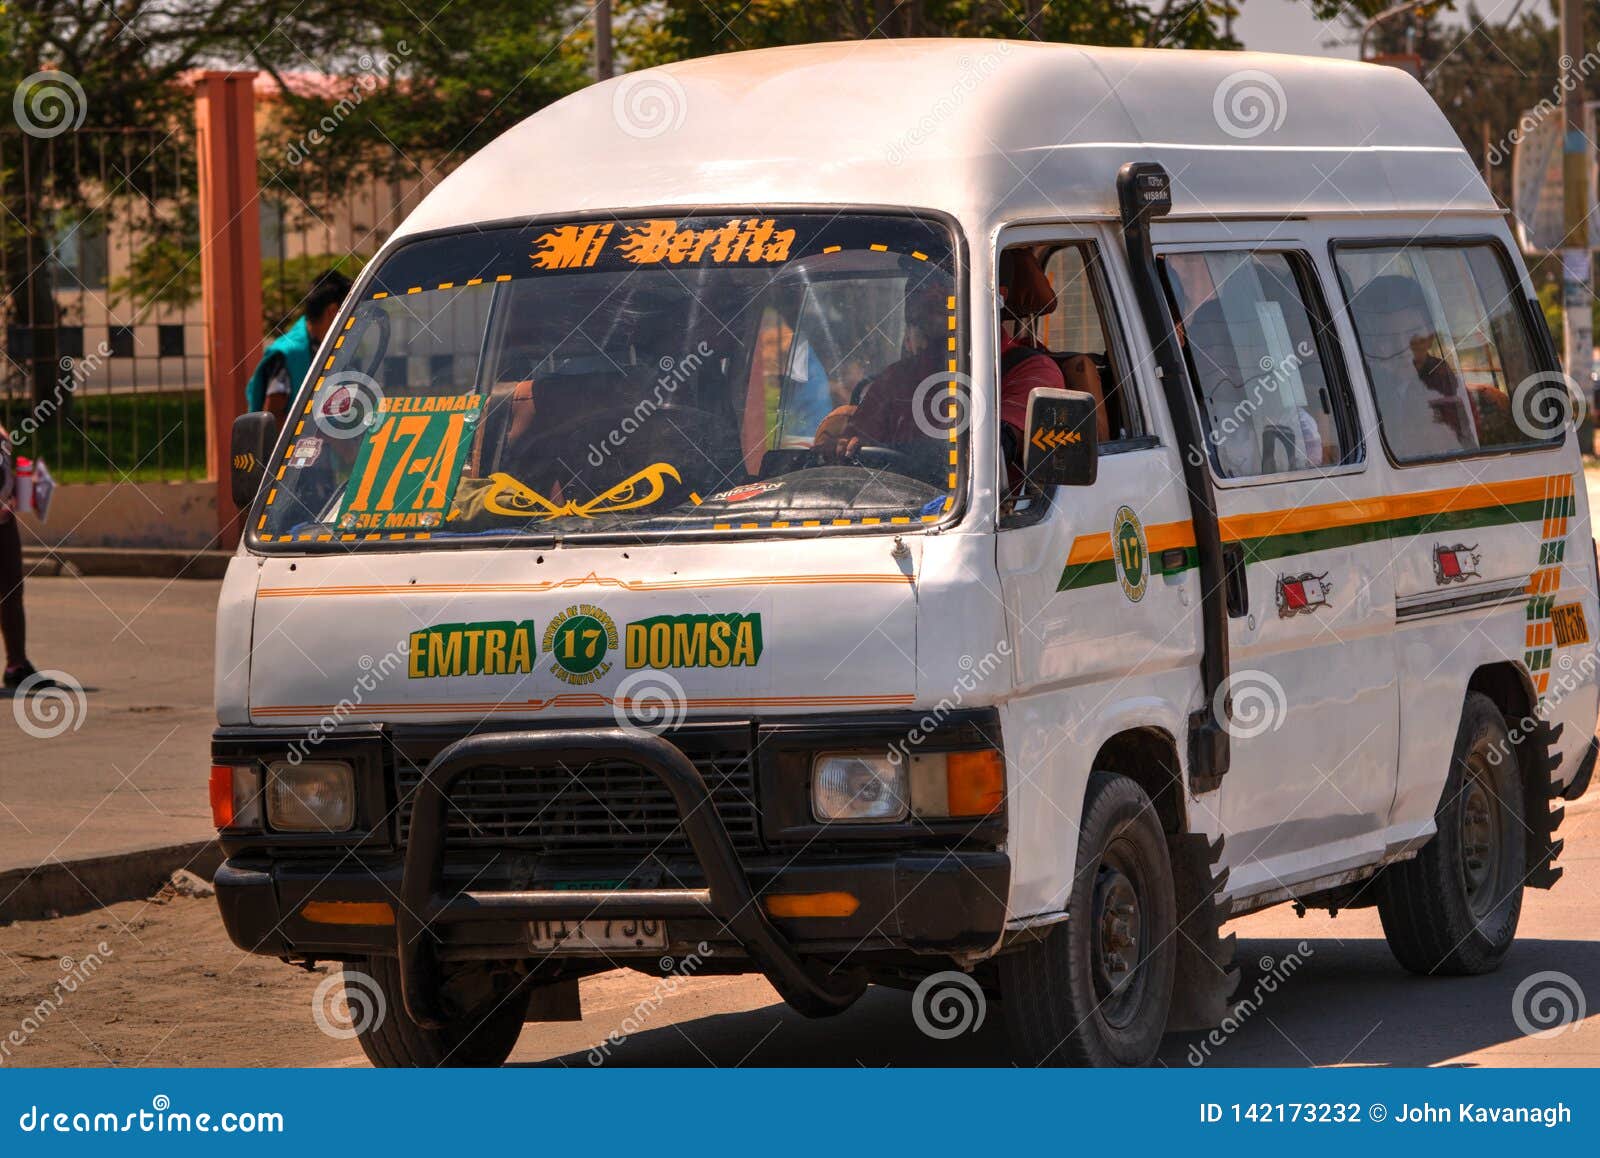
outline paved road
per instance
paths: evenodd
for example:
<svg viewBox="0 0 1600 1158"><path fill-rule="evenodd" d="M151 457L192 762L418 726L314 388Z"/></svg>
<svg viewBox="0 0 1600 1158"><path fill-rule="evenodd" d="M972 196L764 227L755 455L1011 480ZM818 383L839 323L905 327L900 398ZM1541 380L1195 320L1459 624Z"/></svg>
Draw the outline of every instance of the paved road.
<svg viewBox="0 0 1600 1158"><path fill-rule="evenodd" d="M34 577L26 585L31 655L37 666L66 672L86 688L82 701L67 706L68 717L44 715L53 707L37 699L0 701L0 870L212 838L206 790L212 711L213 623L219 583L202 581L95 578ZM21 726L17 710L32 707L32 734Z"/></svg>
<svg viewBox="0 0 1600 1158"><path fill-rule="evenodd" d="M29 598L37 661L69 672L88 687L79 726L49 741L23 735L0 702L0 839L0 868L210 837L204 787L209 731L213 582L51 578L31 581ZM1298 955L1294 970L1207 1059L1207 1064L1427 1064L1600 1065L1600 1021L1593 1017L1548 1040L1524 1035L1513 1014L1518 985L1540 973L1561 973L1590 1014L1600 1015L1600 789L1569 812L1565 878L1553 893L1530 893L1519 943L1501 973L1482 979L1422 981L1392 964L1372 911L1297 919L1284 908L1236 922L1246 975L1239 995L1251 994L1261 973ZM0 928L0 1037L21 1021L60 978L60 958L81 959L103 941L112 951L101 970L6 1064L362 1064L354 1043L320 1034L310 1013L321 977L241 954L228 945L210 901L179 899L157 904L130 902L76 917ZM914 1027L908 994L876 990L841 1018L811 1023L788 1012L759 978L698 978L663 996L652 979L621 971L585 981L582 1023L527 1027L513 1061L587 1066L590 1052L632 1017L640 1022L606 1064L1004 1064L1000 1011L991 1009L981 1030L947 1041L930 1041ZM1162 1057L1166 1065L1189 1065L1195 1039L1173 1037Z"/></svg>
<svg viewBox="0 0 1600 1158"><path fill-rule="evenodd" d="M1566 876L1553 891L1528 894L1519 940L1499 973L1472 979L1418 979L1393 964L1372 911L1298 918L1283 908L1235 922L1245 979L1236 997L1260 999L1222 1044L1202 1053L1200 1035L1169 1036L1160 1061L1166 1065L1345 1065L1600 1066L1600 945L1594 930L1600 903L1600 791L1570 808ZM240 953L227 943L211 901L172 898L155 903L129 902L79 916L0 927L0 1039L26 1019L63 975L61 961L99 960L95 971L1 1065L366 1065L355 1043L320 1031L313 1014L318 990L330 977ZM909 994L874 989L841 1017L810 1022L788 1011L765 982L752 977L690 978L668 993L653 979L620 970L583 981L584 1021L526 1026L512 1064L657 1066L662 1065L1008 1065L999 1008L989 1008L980 1029L945 1041L931 1040L916 1029ZM1583 1004L1584 1017L1553 1037L1529 1037L1516 1023L1517 991L1522 985ZM614 1032L627 1038L604 1056L594 1052ZM1270 992L1256 987L1265 969L1281 977Z"/></svg>

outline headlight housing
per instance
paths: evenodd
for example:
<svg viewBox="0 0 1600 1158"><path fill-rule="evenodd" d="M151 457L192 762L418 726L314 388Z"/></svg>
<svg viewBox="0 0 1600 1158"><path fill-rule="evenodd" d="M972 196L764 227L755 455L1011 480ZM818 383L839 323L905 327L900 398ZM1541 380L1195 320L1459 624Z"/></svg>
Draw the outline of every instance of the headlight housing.
<svg viewBox="0 0 1600 1158"><path fill-rule="evenodd" d="M274 761L267 768L266 811L269 826L274 830L289 832L347 832L354 824L354 772L350 764L339 761L309 761L296 764L289 761Z"/></svg>
<svg viewBox="0 0 1600 1158"><path fill-rule="evenodd" d="M888 823L904 820L909 814L909 792L905 761L892 762L884 753L823 753L815 758L812 777L812 809L815 819L821 822L843 821Z"/></svg>

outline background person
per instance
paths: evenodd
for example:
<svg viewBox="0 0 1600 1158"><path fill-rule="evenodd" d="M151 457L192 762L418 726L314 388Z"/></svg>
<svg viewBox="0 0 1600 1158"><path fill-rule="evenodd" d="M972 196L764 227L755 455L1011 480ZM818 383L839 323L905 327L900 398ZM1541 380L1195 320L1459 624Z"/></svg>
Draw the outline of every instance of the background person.
<svg viewBox="0 0 1600 1158"><path fill-rule="evenodd" d="M19 522L14 505L14 491L16 476L16 458L7 433L0 427L0 637L5 649L4 688L17 689L32 677L29 691L55 686L54 681L39 677L26 652L26 624L23 600L24 573Z"/></svg>
<svg viewBox="0 0 1600 1158"><path fill-rule="evenodd" d="M281 427L291 398L309 372L312 358L335 318L352 285L351 280L335 270L328 270L317 278L306 297L302 314L292 327L270 344L247 384L246 405L248 411L265 411L274 415Z"/></svg>

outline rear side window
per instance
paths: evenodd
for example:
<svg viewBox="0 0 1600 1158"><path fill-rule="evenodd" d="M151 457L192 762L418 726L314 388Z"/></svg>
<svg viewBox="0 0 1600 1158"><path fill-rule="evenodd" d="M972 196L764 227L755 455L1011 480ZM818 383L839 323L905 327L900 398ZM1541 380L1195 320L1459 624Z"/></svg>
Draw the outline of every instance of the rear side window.
<svg viewBox="0 0 1600 1158"><path fill-rule="evenodd" d="M1313 310L1302 261L1282 252L1227 251L1169 253L1162 259L1180 323L1180 336L1201 403L1211 458L1219 477L1237 478L1322 469L1359 460L1359 449L1319 337L1326 327Z"/></svg>
<svg viewBox="0 0 1600 1158"><path fill-rule="evenodd" d="M1551 389L1539 366L1517 285L1490 243L1338 248L1336 263L1375 398L1385 443L1396 462L1411 462L1529 444L1548 444L1549 423L1531 417L1517 421L1518 408L1543 405L1531 396Z"/></svg>

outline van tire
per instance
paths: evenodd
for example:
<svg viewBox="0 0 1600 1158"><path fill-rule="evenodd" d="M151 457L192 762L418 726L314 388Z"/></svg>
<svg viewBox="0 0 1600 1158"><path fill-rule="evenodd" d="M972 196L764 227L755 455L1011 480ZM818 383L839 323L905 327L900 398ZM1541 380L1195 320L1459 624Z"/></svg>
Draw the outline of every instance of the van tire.
<svg viewBox="0 0 1600 1158"><path fill-rule="evenodd" d="M1052 927L1047 936L999 958L1001 1005L1017 1061L1031 1065L1140 1066L1154 1060L1167 1026L1177 956L1175 891L1166 838L1151 800L1135 782L1116 773L1091 773L1079 833L1075 875L1068 903L1068 920ZM1137 959L1129 969L1119 954L1131 932ZM1107 945L1107 934L1124 943Z"/></svg>
<svg viewBox="0 0 1600 1158"><path fill-rule="evenodd" d="M402 997L399 966L396 958L376 957L368 959L357 968L346 966L346 991L349 1000L367 1003L364 1008L352 1008L352 1019L358 1028L357 1040L370 1062L378 1068L495 1068L505 1063L516 1043L523 1026L529 995L524 989L504 997L440 1030L421 1027L408 1016ZM381 1008L374 1012L368 992L375 988L380 995ZM371 983L359 979L364 973Z"/></svg>
<svg viewBox="0 0 1600 1158"><path fill-rule="evenodd" d="M1503 717L1494 702L1480 692L1468 692L1446 782L1436 813L1437 834L1414 859L1386 868L1377 884L1377 906L1388 944L1400 965L1421 975L1476 975L1496 970L1514 939L1520 915L1526 860L1523 783L1517 754ZM1488 755L1495 750L1502 754L1496 763Z"/></svg>

